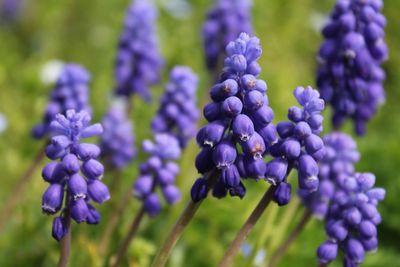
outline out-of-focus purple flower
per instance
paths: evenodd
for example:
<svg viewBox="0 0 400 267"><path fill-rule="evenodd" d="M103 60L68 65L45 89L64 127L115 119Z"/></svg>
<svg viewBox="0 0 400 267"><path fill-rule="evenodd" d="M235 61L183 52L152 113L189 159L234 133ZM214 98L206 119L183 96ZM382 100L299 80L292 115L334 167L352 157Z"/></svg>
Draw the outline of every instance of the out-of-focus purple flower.
<svg viewBox="0 0 400 267"><path fill-rule="evenodd" d="M136 0L131 5L127 11L123 30L120 37L116 59L115 71L116 87L116 94L127 97L137 93L147 100L151 100L151 94L148 88L157 83L160 79L160 72L163 65L163 60L160 54L158 41L156 33L156 28L157 10L155 6L151 1L143 0Z"/></svg>
<svg viewBox="0 0 400 267"><path fill-rule="evenodd" d="M62 212L53 220L53 229L52 234L55 239L60 240L69 230L67 221L69 216L78 223L85 222L89 224L94 224L99 222L100 217L98 213L91 203L93 201L101 204L110 198L107 186L100 181L104 171L104 167L100 162L96 160L100 153L100 149L95 145L81 142L81 139L100 135L103 130L102 126L99 124L90 125L91 118L88 112L84 111L76 112L73 110L67 110L65 116L61 114L57 114L49 126L52 134L51 142L46 148L46 156L54 161L49 163L43 168L42 175L44 180L50 184L43 195L42 202L42 209L44 213L53 215Z"/></svg>
<svg viewBox="0 0 400 267"><path fill-rule="evenodd" d="M272 110L268 105L268 99L266 95L267 85L263 80L257 78L260 72L260 68L257 61L262 52L258 37L250 37L246 33L241 33L238 39L229 43L226 48L227 56L225 60L225 66L218 82L210 89L211 102L204 107L203 114L209 123L198 131L197 142L202 149L196 159L196 167L201 175L218 169L220 175L212 191L213 195L218 198L225 197L228 193L232 196L244 197L246 191L240 178L248 178L259 179L264 178L266 165L263 159L270 145L277 141L276 130L272 122L274 114ZM196 202L206 197L206 178L199 178L194 184L191 192L192 200ZM241 146L241 152L237 151L237 146Z"/></svg>
<svg viewBox="0 0 400 267"><path fill-rule="evenodd" d="M334 132L326 135L323 139L326 153L322 160L319 163L319 172L320 186L317 192L310 193L303 190L299 190L299 196L302 198L303 202L312 212L316 217L321 219L325 218L327 212L329 207L330 201L334 194L337 181L339 181L345 177L354 173L355 169L354 165L359 161L360 157L355 141L349 136L340 132Z"/></svg>
<svg viewBox="0 0 400 267"><path fill-rule="evenodd" d="M140 165L140 174L133 186L133 195L142 201L145 210L149 216L153 217L157 215L161 212L161 202L155 190L159 188L166 202L171 205L180 200L181 194L179 190L175 185L175 180L180 171L178 165L174 162L180 159L182 150L186 147L186 143L192 138L196 130L196 124L198 117L198 112L196 105L197 76L188 67L178 66L171 71L170 77L170 81L165 88L165 92L160 101L160 106L151 126L154 136L154 141L148 140L143 141L142 146L143 151L149 154L149 158Z"/></svg>
<svg viewBox="0 0 400 267"><path fill-rule="evenodd" d="M298 180L299 188L304 191L309 193L317 190L319 185L318 172L319 174L318 163L326 152L324 144L319 135L322 131L322 126L323 118L321 114L324 108L324 102L320 97L319 92L309 87L297 87L294 91L294 95L298 102L302 107L293 106L289 108L288 115L289 121L282 121L277 124L277 131L280 138L271 146L269 150L274 159L267 163L265 174L266 180L277 187L273 200L280 205L286 205L290 200L291 188L287 180L287 175L292 168L298 169Z"/></svg>
<svg viewBox="0 0 400 267"><path fill-rule="evenodd" d="M63 69L58 79L52 92L51 91L49 102L45 111L42 123L38 124L33 128L32 133L33 137L37 139L42 138L50 133L50 124L55 118L56 114L61 114L66 115L66 110L72 109L77 112L84 111L91 113L91 109L88 103L89 99L89 91L88 84L90 81L90 76L86 69L77 64L66 64Z"/></svg>
<svg viewBox="0 0 400 267"><path fill-rule="evenodd" d="M356 133L360 135L365 133L366 123L372 118L380 104L384 103L385 97L383 83L385 79L385 73L381 66L382 62L388 58L388 49L384 39L385 33L386 19L381 12L383 5L383 0L368 0L364 1L354 0L338 0L328 23L322 31L325 40L320 49L318 56L319 67L318 65L317 83L323 99L333 107L333 113L332 120L334 127L339 128L348 117L354 121Z"/></svg>
<svg viewBox="0 0 400 267"><path fill-rule="evenodd" d="M381 217L377 208L378 203L384 199L385 195L385 189L374 187L375 177L372 173L355 173L348 175L343 174L340 178L335 181L335 191L331 199L328 210L325 217L325 226L326 232L330 240L321 245L318 250L318 258L321 263L328 263L336 259L338 247L344 253L345 266L356 266L362 263L366 252L374 251L378 248L377 226L381 221ZM327 242L330 244L328 249Z"/></svg>
<svg viewBox="0 0 400 267"><path fill-rule="evenodd" d="M133 194L144 203L144 207L149 216L153 217L159 214L161 210L161 203L155 191L159 187L161 190L167 203L171 205L180 200L181 195L179 190L174 184L176 176L179 174L179 166L174 162L181 157L181 149L178 141L175 136L167 133L155 133L155 142L146 139L143 143L143 150L151 156L145 162L140 165L140 174L133 186Z"/></svg>
<svg viewBox="0 0 400 267"><path fill-rule="evenodd" d="M103 120L102 123L104 130L103 134L101 136L100 145L102 156L109 163L112 168L121 169L127 165L135 158L136 154L135 142L132 123L128 119L125 106L112 105Z"/></svg>
<svg viewBox="0 0 400 267"><path fill-rule="evenodd" d="M218 68L222 66L224 57L226 56L225 48L230 42L235 40L240 33L244 32L250 34L252 33L252 28L250 14L251 4L251 0L218 0L209 11L205 22L203 26L203 42L206 59L206 64L208 69L213 72L218 71Z"/></svg>
<svg viewBox="0 0 400 267"><path fill-rule="evenodd" d="M25 2L24 0L2 0L0 4L0 21L6 22L10 22L10 23L18 20L21 16L24 8Z"/></svg>
<svg viewBox="0 0 400 267"><path fill-rule="evenodd" d="M198 81L197 75L188 67L182 66L178 66L173 68L170 74L170 80L165 88L165 92L161 98L160 103L160 107L156 115L151 124L152 130L156 133L168 132L176 136L180 142L181 148L185 148L187 143L197 132L196 124L199 117L199 112L196 106L196 93Z"/></svg>

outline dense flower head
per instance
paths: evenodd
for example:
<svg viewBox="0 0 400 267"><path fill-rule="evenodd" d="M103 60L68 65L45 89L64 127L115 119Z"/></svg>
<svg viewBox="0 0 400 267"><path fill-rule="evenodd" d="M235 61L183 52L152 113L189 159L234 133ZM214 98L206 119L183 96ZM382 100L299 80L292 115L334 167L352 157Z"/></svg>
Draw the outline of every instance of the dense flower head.
<svg viewBox="0 0 400 267"><path fill-rule="evenodd" d="M312 192L317 190L319 185L318 175L319 171L317 163L322 159L326 151L323 141L319 136L322 131L322 126L323 118L321 114L324 108L324 102L320 97L318 91L310 87L297 87L294 91L294 95L301 107L293 106L289 108L288 115L289 121L282 121L277 124L277 132L280 138L270 147L270 153L275 158L267 163L265 174L265 179L277 188L275 192L273 200L280 205L285 205L290 201L291 187L287 180L288 173L293 168L298 169L298 180L299 188L307 192Z"/></svg>
<svg viewBox="0 0 400 267"><path fill-rule="evenodd" d="M354 165L359 161L360 155L355 141L350 136L340 132L333 132L324 136L323 140L324 142L326 152L324 157L319 163L319 173L320 185L318 191L310 193L303 190L299 190L299 195L302 199L303 202L312 213L318 218L324 219L330 205L330 201L334 194L337 181L339 181L345 177L354 173L355 169Z"/></svg>
<svg viewBox="0 0 400 267"><path fill-rule="evenodd" d="M225 56L225 48L228 43L235 40L241 32L252 33L252 28L250 14L251 4L251 0L217 0L214 6L208 11L207 18L203 27L203 39L207 68L211 71L216 71L219 66L218 65L223 63L222 61Z"/></svg>
<svg viewBox="0 0 400 267"><path fill-rule="evenodd" d="M109 164L112 168L119 169L123 168L127 165L134 159L136 155L135 140L133 132L133 126L128 117L125 104L118 104L118 101L112 104L109 110L103 119L102 123L104 130L100 141L101 155Z"/></svg>
<svg viewBox="0 0 400 267"><path fill-rule="evenodd" d="M145 162L140 165L140 173L139 177L135 182L133 186L133 195L142 201L145 210L149 216L153 217L157 215L161 212L161 201L155 190L159 187L167 203L171 205L180 200L181 194L179 190L174 184L176 177L179 173L179 166L174 162L181 157L181 150L178 139L175 136L168 133L156 133L154 137L154 142L149 140L144 140L142 147L143 151L149 154L149 158Z"/></svg>
<svg viewBox="0 0 400 267"><path fill-rule="evenodd" d="M218 83L211 87L210 94L212 102L206 105L203 110L204 116L208 121L207 125L200 129L197 135L197 141L201 149L196 159L196 168L202 175L218 170L219 176L212 192L215 197L220 198L227 195L244 197L246 191L240 178L250 178L259 179L264 178L265 168L264 155L268 152L268 147L276 141L276 130L272 122L274 115L272 110L268 105L268 99L266 95L267 85L263 80L257 78L261 68L256 61L261 56L262 50L257 37L249 37L246 33L242 33L236 40L229 43L226 48L227 57L225 60L223 72ZM192 201L198 201L206 197L206 178L198 178L192 188Z"/></svg>
<svg viewBox="0 0 400 267"><path fill-rule="evenodd" d="M385 73L381 66L382 62L388 58L388 49L384 40L386 20L381 11L383 4L383 0L337 0L336 6L331 14L331 19L322 31L325 40L320 49L318 56L319 65L317 79L318 87L324 100L332 105L333 111L332 122L337 129L348 117L354 121L356 134L365 134L365 125L375 113L379 105L385 100L383 82L385 78Z"/></svg>
<svg viewBox="0 0 400 267"><path fill-rule="evenodd" d="M165 92L161 98L159 108L157 114L152 121L151 127L153 131L157 133L168 132L176 136L179 141L182 149L184 148L189 140L195 135L197 130L196 125L197 121L199 118L199 112L196 106L196 95L198 80L197 76L189 67L181 66L175 66L170 73L170 81L165 88Z"/></svg>
<svg viewBox="0 0 400 267"><path fill-rule="evenodd" d="M67 110L72 109L78 112L81 111L85 111L91 114L91 109L88 102L89 100L89 91L88 84L90 81L90 75L85 68L77 64L66 64L63 69L58 79L52 92L51 91L49 102L45 111L44 117L42 122L34 127L32 133L33 137L39 139L50 133L50 129L49 127L57 114L64 114L65 116Z"/></svg>
<svg viewBox="0 0 400 267"><path fill-rule="evenodd" d="M163 65L163 60L160 54L156 30L157 9L152 1L142 0L136 0L131 5L127 11L123 31L120 37L116 59L115 71L116 87L116 94L123 96L130 96L136 92L146 100L150 100L151 96L149 87L157 83L160 79L160 72Z"/></svg>
<svg viewBox="0 0 400 267"><path fill-rule="evenodd" d="M375 181L375 176L370 173L353 173L353 174L342 177L336 181L336 187L331 200L325 220L325 227L329 240L320 245L317 252L318 258L321 263L329 263L337 258L339 248L344 253L344 266L357 266L364 261L365 252L374 251L378 248L377 226L381 221L381 217L377 207L378 203L384 199L385 195L385 189L374 187Z"/></svg>
<svg viewBox="0 0 400 267"><path fill-rule="evenodd" d="M50 184L43 195L42 202L42 209L44 213L54 215L61 211L57 217L53 220L53 236L56 240L60 240L68 231L68 221L70 217L78 223L85 222L89 224L97 224L100 219L100 213L92 206L91 202L93 201L101 204L110 198L109 192L107 186L100 181L104 171L103 165L95 159L100 155L100 148L93 144L85 143L81 142L81 139L100 135L103 130L101 124L96 124L90 125L91 118L88 112L84 111L76 112L73 110L67 110L65 116L61 114L57 114L49 127L53 136L50 143L46 148L46 153L47 157L54 161L49 163L43 168L42 175L43 179Z"/></svg>

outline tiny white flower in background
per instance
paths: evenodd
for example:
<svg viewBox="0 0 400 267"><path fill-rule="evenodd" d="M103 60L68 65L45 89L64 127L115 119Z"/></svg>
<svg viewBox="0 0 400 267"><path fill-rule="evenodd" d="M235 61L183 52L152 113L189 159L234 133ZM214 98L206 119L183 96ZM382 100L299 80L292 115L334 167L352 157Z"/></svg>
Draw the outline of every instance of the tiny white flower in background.
<svg viewBox="0 0 400 267"><path fill-rule="evenodd" d="M0 112L0 134L4 132L7 128L8 126L8 121L6 117L3 113Z"/></svg>
<svg viewBox="0 0 400 267"><path fill-rule="evenodd" d="M43 64L41 68L39 75L42 82L47 85L52 84L56 82L63 68L64 64L62 61L58 60L50 60Z"/></svg>
<svg viewBox="0 0 400 267"><path fill-rule="evenodd" d="M264 262L266 255L266 251L262 249L258 251L254 260L254 264L257 266L261 266Z"/></svg>
<svg viewBox="0 0 400 267"><path fill-rule="evenodd" d="M189 1L183 0L159 0L159 1L163 7L168 13L176 18L183 19L189 17L192 13L192 7L190 3L187 2Z"/></svg>
<svg viewBox="0 0 400 267"><path fill-rule="evenodd" d="M329 18L327 14L316 11L313 11L309 17L309 20L310 26L315 32L320 33L322 29L326 24L328 22Z"/></svg>

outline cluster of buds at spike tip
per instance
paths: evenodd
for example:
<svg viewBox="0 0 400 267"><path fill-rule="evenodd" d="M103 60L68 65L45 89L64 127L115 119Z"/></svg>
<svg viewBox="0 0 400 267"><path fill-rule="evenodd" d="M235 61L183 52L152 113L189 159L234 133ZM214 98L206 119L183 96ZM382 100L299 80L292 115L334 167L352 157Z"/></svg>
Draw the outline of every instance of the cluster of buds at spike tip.
<svg viewBox="0 0 400 267"><path fill-rule="evenodd" d="M265 163L262 159L268 150L269 146L277 141L276 130L272 122L274 115L272 109L268 106L267 89L266 83L258 77L261 69L256 60L261 56L262 50L257 37L250 37L245 33L241 33L238 39L229 43L226 48L227 57L219 82L212 87L210 93L212 102L205 106L203 112L208 124L198 131L197 140L201 150L196 159L196 167L200 174L204 174L218 170L220 174L212 191L214 197L221 198L226 196L228 192L232 196L244 197L246 190L240 179L245 178L263 179L265 172ZM192 200L196 203L207 196L207 181L204 177L196 180L191 190Z"/></svg>
<svg viewBox="0 0 400 267"><path fill-rule="evenodd" d="M304 204L313 214L316 217L320 219L324 219L329 208L330 201L334 194L336 181L340 181L345 177L354 173L355 169L354 165L359 161L360 155L355 141L349 136L340 132L334 132L324 136L323 140L324 142L326 152L324 157L319 163L319 175L320 184L317 191L311 193L304 190L299 190L298 193Z"/></svg>
<svg viewBox="0 0 400 267"><path fill-rule="evenodd" d="M386 20L381 11L383 4L383 0L337 0L336 6L331 14L331 19L321 32L326 40L321 46L318 56L319 62L317 80L318 87L324 100L332 106L333 112L332 121L335 128L340 127L347 117L354 121L356 133L360 135L365 133L366 123L372 118L380 104L384 103L385 97L383 83L385 79L385 73L381 66L382 62L388 58L388 49L384 40Z"/></svg>
<svg viewBox="0 0 400 267"><path fill-rule="evenodd" d="M381 221L381 217L377 208L378 202L383 200L385 196L385 189L374 187L375 181L375 176L370 173L355 173L349 176L344 175L335 181L335 189L325 219L325 229L329 239L319 246L317 253L318 258L321 263L326 264L336 259L338 255L339 247L342 251L344 256L344 266L357 266L364 261L365 252L376 251L378 245L377 230L377 226Z"/></svg>
<svg viewBox="0 0 400 267"><path fill-rule="evenodd" d="M185 148L189 140L194 137L197 131L196 123L199 118L199 112L196 103L196 94L198 82L197 76L189 67L181 66L175 66L170 73L170 80L165 88L165 92L160 101L160 107L155 117L152 121L151 126L153 132L158 133L168 132L176 136L179 141L181 148Z"/></svg>
<svg viewBox="0 0 400 267"><path fill-rule="evenodd" d="M250 33L252 32L251 18L250 19L251 0L218 0L215 4L209 11L203 27L203 39L207 68L211 71L217 71L220 66L217 65L224 63L221 61L226 57L225 48L228 43L235 40L239 34L243 32Z"/></svg>
<svg viewBox="0 0 400 267"><path fill-rule="evenodd" d="M198 116L198 111L196 105L197 76L187 67L179 66L172 69L170 76L170 81L165 88L165 92L161 98L161 105L151 125L154 135L154 142L149 140L145 140L142 145L143 151L150 155L148 159L140 165L140 175L133 185L133 194L143 202L143 206L148 215L152 217L158 215L161 211L161 202L155 190L159 187L167 203L171 205L180 200L181 194L179 190L174 184L176 178L179 173L179 166L174 162L181 158L181 153L189 139L193 137L196 127L196 123Z"/></svg>
<svg viewBox="0 0 400 267"><path fill-rule="evenodd" d="M104 118L102 122L104 130L100 141L101 155L113 169L122 169L127 165L135 158L136 154L135 141L133 133L133 126L127 115L126 107L124 99L117 99L111 106Z"/></svg>
<svg viewBox="0 0 400 267"><path fill-rule="evenodd" d="M273 200L279 205L285 205L291 200L291 186L287 180L288 174L292 168L298 169L298 184L300 189L309 192L317 191L319 184L318 175L319 171L317 163L322 159L325 153L325 149L323 141L319 136L322 130L322 125L323 119L321 112L324 108L324 102L320 97L318 91L308 87L297 87L294 91L294 95L298 102L302 107L293 106L289 108L288 115L289 121L281 121L276 126L279 137L278 141L270 147L269 152L275 158L266 164L265 179L273 185L277 187L274 193Z"/></svg>
<svg viewBox="0 0 400 267"><path fill-rule="evenodd" d="M158 14L156 7L151 1L145 0L136 0L131 5L127 11L125 19L124 28L121 34L118 47L115 66L116 94L121 96L128 97L133 94L137 93L146 100L152 99L149 87L159 82L161 69L163 65L163 60L159 50L159 45L156 30L156 21Z"/></svg>
<svg viewBox="0 0 400 267"><path fill-rule="evenodd" d="M107 186L100 181L104 172L104 166L96 159L100 154L100 150L97 145L86 143L81 143L81 139L100 135L103 130L101 124L96 124L90 125L91 117L86 111L76 112L73 110L68 110L65 116L61 114L57 114L49 127L52 134L51 142L46 149L46 156L54 162L49 163L43 168L42 175L43 179L50 184L43 195L42 202L42 209L44 213L54 215L58 213L60 214L54 218L52 235L56 240L60 240L69 230L68 225L69 216L78 223L85 222L89 224L97 224L100 219L100 214L91 204L92 201L102 204L110 198L109 192ZM63 207L64 198L65 202Z"/></svg>
<svg viewBox="0 0 400 267"><path fill-rule="evenodd" d="M89 100L89 91L88 84L90 81L90 75L85 68L77 64L66 64L63 69L57 81L53 90L50 95L50 99L44 114L43 122L35 126L32 131L33 138L39 139L50 133L49 126L57 114L64 114L65 116L67 110L72 109L78 112L81 111L85 111L91 114L91 109L88 102Z"/></svg>

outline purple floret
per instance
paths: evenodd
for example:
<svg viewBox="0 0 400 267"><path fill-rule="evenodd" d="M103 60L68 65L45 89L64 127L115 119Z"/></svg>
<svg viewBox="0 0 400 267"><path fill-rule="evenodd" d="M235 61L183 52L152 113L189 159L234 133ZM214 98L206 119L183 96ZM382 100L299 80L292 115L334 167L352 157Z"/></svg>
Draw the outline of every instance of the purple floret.
<svg viewBox="0 0 400 267"><path fill-rule="evenodd" d="M116 90L117 95L128 97L137 93L146 100L152 99L149 87L159 82L161 69L163 65L163 60L159 50L159 45L156 33L156 20L158 15L156 7L150 1L142 0L136 0L131 5L127 11L123 30L120 37L116 58L115 68Z"/></svg>
<svg viewBox="0 0 400 267"><path fill-rule="evenodd" d="M223 60L226 56L225 48L230 42L235 40L240 33L244 32L250 34L253 32L251 22L250 14L251 4L251 0L218 0L215 4L209 11L205 22L203 26L203 43L206 59L207 68L211 71L217 71L223 64Z"/></svg>
<svg viewBox="0 0 400 267"><path fill-rule="evenodd" d="M338 0L334 9L331 14L331 19L322 31L325 40L320 49L318 59L317 85L324 100L332 106L333 112L332 121L335 128L339 128L347 118L353 119L356 133L360 135L365 133L366 124L373 116L379 107L385 100L385 96L383 84L386 75L380 64L388 58L388 49L384 40L386 20L381 11L383 4L383 0Z"/></svg>
<svg viewBox="0 0 400 267"><path fill-rule="evenodd" d="M46 148L46 154L49 159L54 160L44 167L42 173L43 179L50 184L43 195L42 202L42 209L44 213L54 215L59 213L53 222L53 229L52 234L55 239L59 240L69 231L67 222L69 216L78 223L85 222L89 224L96 224L100 221L100 216L98 212L90 203L95 202L101 204L110 198L109 192L107 186L100 181L104 173L104 166L96 159L100 154L100 150L98 146L87 143L82 143L81 139L100 135L103 130L102 126L99 124L90 125L91 117L86 111L76 112L73 110L67 110L65 116L61 114L57 114L49 126L49 128L53 136L50 143Z"/></svg>
<svg viewBox="0 0 400 267"><path fill-rule="evenodd" d="M77 112L84 111L91 113L91 108L88 103L89 99L89 89L88 85L90 81L90 75L85 68L77 64L66 64L63 69L58 79L52 92L51 91L49 102L45 111L43 122L35 126L32 131L33 138L39 139L51 133L49 127L51 122L54 120L57 114L61 114L65 115L67 110L72 109Z"/></svg>

